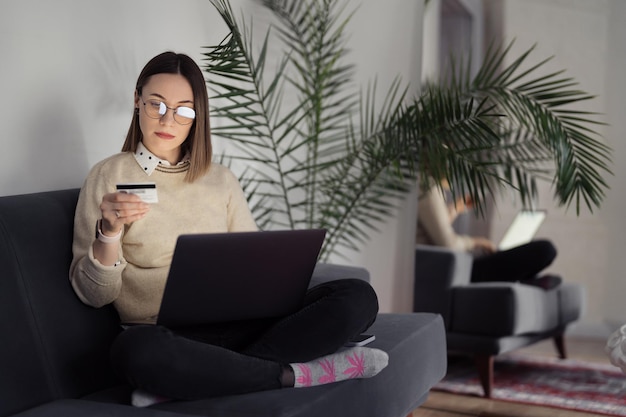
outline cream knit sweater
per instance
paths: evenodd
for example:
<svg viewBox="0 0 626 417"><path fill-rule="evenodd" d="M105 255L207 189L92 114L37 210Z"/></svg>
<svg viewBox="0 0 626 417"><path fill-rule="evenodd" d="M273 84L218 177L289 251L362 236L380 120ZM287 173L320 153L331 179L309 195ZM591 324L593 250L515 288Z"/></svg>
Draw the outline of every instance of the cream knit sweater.
<svg viewBox="0 0 626 417"><path fill-rule="evenodd" d="M443 247L455 250L471 252L475 246L475 240L470 236L457 234L453 227L444 193L436 186L434 186L420 195L418 199L416 241L417 244L430 245Z"/></svg>
<svg viewBox="0 0 626 417"><path fill-rule="evenodd" d="M73 258L70 270L71 283L79 298L88 305L98 307L111 303L115 306L123 323L155 323L177 238L180 234L242 231L258 230L237 179L224 165L212 164L208 174L192 183L183 182L189 163L174 167L158 166L150 177L145 174L132 153L120 153L102 161L92 168L81 190L76 210L74 227ZM120 248L120 264L116 266L103 266L94 258L92 247L95 237L95 225L101 214L99 206L105 193L115 192L116 183L156 182L159 203L152 204L151 209L145 218L125 227ZM207 278L212 273L207 269Z"/></svg>

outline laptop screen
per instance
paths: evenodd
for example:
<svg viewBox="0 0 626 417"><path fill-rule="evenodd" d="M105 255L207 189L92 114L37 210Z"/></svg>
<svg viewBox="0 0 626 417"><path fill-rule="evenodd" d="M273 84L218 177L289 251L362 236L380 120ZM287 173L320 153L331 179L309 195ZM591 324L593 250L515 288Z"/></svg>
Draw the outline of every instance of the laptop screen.
<svg viewBox="0 0 626 417"><path fill-rule="evenodd" d="M530 242L533 238L546 216L546 210L536 210L532 211L523 210L518 213L504 235L498 246L498 250L505 250Z"/></svg>
<svg viewBox="0 0 626 417"><path fill-rule="evenodd" d="M300 308L310 282L326 232L319 229L264 231L197 234L180 235L178 239L164 292L157 323L167 327L188 326L273 317L284 317Z"/></svg>

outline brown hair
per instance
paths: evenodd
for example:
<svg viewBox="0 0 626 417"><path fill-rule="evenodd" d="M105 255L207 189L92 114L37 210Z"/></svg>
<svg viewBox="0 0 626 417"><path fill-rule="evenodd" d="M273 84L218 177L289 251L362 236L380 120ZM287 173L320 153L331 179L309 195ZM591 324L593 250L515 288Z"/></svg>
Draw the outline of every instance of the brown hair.
<svg viewBox="0 0 626 417"><path fill-rule="evenodd" d="M210 131L208 96L204 77L200 68L189 56L172 52L164 52L154 57L145 65L138 78L136 85L136 94L141 95L142 89L151 76L164 73L171 74L180 74L190 83L194 98L194 106L196 113L196 117L193 123L188 136L182 145L182 155L189 151L190 157L190 168L185 177L186 182L192 182L201 177L209 170L212 158L212 149ZM135 152L139 143L143 137L139 123L139 113L135 110L122 150L124 152Z"/></svg>

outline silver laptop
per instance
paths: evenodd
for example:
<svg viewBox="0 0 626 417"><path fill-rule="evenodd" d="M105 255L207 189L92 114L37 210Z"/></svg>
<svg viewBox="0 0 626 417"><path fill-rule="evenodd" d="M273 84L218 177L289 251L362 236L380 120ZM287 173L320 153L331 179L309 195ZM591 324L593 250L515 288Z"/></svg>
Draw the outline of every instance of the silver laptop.
<svg viewBox="0 0 626 417"><path fill-rule="evenodd" d="M509 227L498 245L498 250L506 250L530 242L534 237L540 226L543 222L547 214L546 210L523 210L518 213Z"/></svg>
<svg viewBox="0 0 626 417"><path fill-rule="evenodd" d="M191 326L212 323L285 316L296 311L302 305L326 232L320 229L294 230L181 235L178 239L164 292L157 323L169 327Z"/></svg>

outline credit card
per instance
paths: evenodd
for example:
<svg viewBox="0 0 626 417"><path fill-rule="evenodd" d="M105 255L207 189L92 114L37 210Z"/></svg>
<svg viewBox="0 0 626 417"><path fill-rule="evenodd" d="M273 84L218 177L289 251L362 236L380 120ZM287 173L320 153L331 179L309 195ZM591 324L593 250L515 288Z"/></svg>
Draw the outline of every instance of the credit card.
<svg viewBox="0 0 626 417"><path fill-rule="evenodd" d="M127 193L138 195L144 202L149 203L157 203L158 199L156 187L156 183L122 183L116 185L117 191Z"/></svg>

